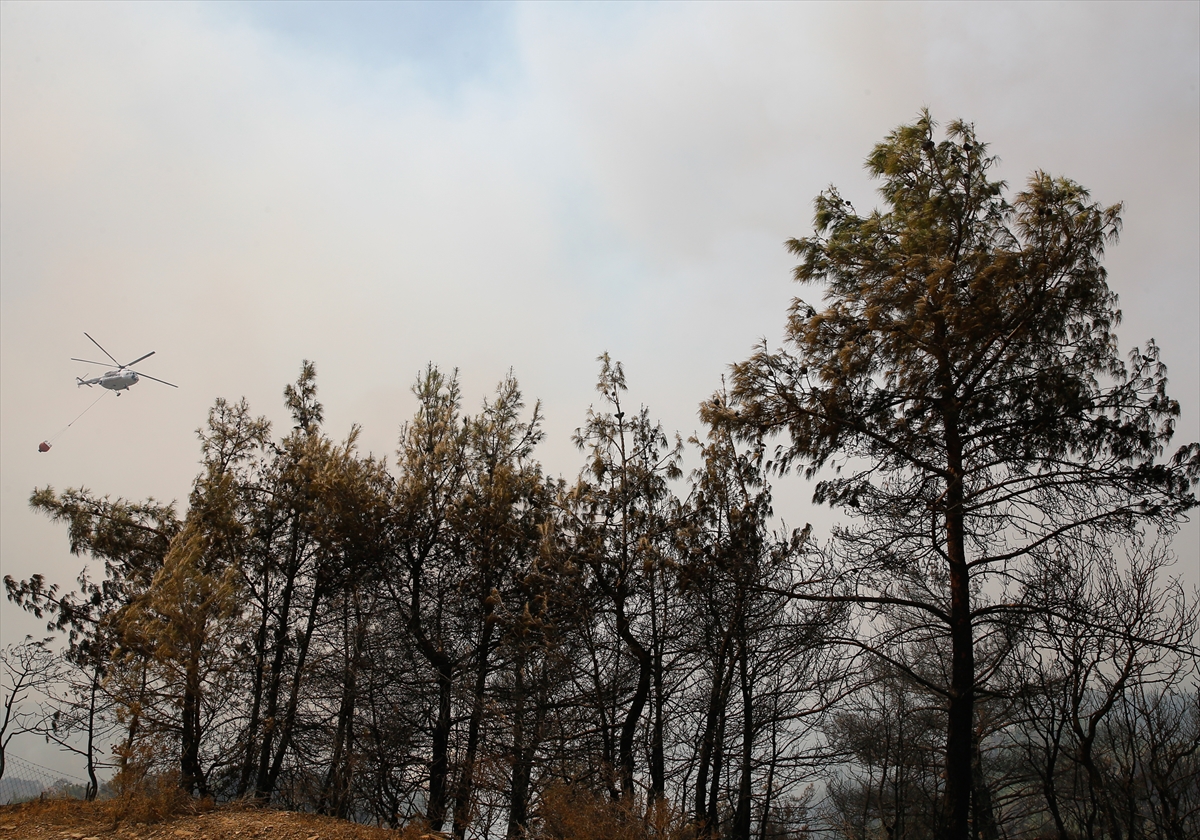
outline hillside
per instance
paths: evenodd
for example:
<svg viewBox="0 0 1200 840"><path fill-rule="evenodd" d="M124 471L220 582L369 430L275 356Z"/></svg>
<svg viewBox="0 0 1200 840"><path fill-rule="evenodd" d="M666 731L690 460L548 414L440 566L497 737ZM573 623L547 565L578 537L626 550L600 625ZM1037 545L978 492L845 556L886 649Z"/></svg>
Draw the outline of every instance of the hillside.
<svg viewBox="0 0 1200 840"><path fill-rule="evenodd" d="M73 801L58 800L0 807L0 840L86 840L108 838L127 840L152 840L156 838L176 840L217 840L221 838L275 838L282 840L432 840L442 836L413 830L393 831L310 814L241 808L224 808L204 813L181 814L155 822L140 822L114 819L112 808Z"/></svg>

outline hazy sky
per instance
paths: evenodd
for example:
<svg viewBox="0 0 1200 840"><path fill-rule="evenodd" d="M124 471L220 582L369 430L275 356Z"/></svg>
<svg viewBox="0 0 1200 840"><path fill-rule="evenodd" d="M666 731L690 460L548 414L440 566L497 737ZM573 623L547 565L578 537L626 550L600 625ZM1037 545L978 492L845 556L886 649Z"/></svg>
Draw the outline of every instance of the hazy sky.
<svg viewBox="0 0 1200 840"><path fill-rule="evenodd" d="M568 438L593 400L597 355L606 350L625 363L631 396L685 437L697 428L696 406L760 337L779 339L794 286L783 240L810 233L812 197L832 182L862 210L876 202L862 163L874 143L927 105L938 120L969 119L1002 160L1001 175L1017 188L1036 167L1082 182L1101 203L1125 202L1125 233L1106 261L1124 311L1123 349L1153 336L1160 342L1182 410L1179 441L1200 439L1200 3L1101 4L536 3L35 3L0 1L0 567L18 578L39 571L68 584L83 561L67 554L65 532L25 506L34 486L79 487L129 498L185 499L199 459L194 433L216 396L239 397L286 427L281 392L306 358L316 361L329 433L339 438L359 422L364 448L389 455L414 403L407 388L426 362L460 370L469 410L512 368L530 397L543 399L549 437L539 453L548 470L573 476L581 463ZM138 369L180 385L178 391L145 380L120 398L106 397L41 455L35 450L100 395L72 381L89 370L68 357L97 358L85 330L122 361L156 350ZM808 488L795 479L780 481L776 509L792 524L828 521L808 507ZM6 644L39 626L3 602L0 629ZM1175 542L1184 567L1196 579L1198 528L1193 522Z"/></svg>

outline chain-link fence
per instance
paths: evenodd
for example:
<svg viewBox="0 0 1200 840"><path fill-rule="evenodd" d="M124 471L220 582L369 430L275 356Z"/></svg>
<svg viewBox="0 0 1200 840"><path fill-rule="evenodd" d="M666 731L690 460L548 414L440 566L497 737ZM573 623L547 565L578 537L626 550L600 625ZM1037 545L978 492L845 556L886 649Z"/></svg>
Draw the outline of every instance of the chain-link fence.
<svg viewBox="0 0 1200 840"><path fill-rule="evenodd" d="M6 756L4 777L0 781L0 804L9 804L36 798L44 794L59 797L84 798L88 782L81 778L52 769L7 752Z"/></svg>

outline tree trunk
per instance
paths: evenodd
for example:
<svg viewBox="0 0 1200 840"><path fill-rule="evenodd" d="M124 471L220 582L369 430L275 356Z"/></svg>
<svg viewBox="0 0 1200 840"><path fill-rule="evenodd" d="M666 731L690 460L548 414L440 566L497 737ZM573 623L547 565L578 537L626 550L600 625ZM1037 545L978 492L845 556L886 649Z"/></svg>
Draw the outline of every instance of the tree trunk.
<svg viewBox="0 0 1200 840"><path fill-rule="evenodd" d="M950 628L952 656L948 712L946 756L946 783L943 805L943 837L947 840L969 840L972 775L972 748L974 729L974 668L969 579L965 550L961 442L958 437L956 417L951 416L945 420L948 475L946 492L946 551L949 568L950 596Z"/></svg>
<svg viewBox="0 0 1200 840"><path fill-rule="evenodd" d="M124 774L129 768L129 759L132 754L134 742L140 729L141 716L139 710L145 697L148 675L148 663L142 658L139 690L136 704L132 704L132 710L126 732L125 742L119 754L118 765L119 769L118 774ZM0 753L0 759L4 758Z"/></svg>
<svg viewBox="0 0 1200 840"><path fill-rule="evenodd" d="M1113 809L1112 800L1093 752L1100 723L1111 710L1123 693L1134 667L1136 659L1135 652L1132 647L1127 650L1125 659L1102 703L1088 716L1086 730L1079 719L1079 708L1083 698L1083 694L1075 694L1072 699L1071 724L1078 740L1077 759L1086 771L1091 809L1086 823L1088 840L1094 836L1097 816L1102 816L1110 840L1122 840L1123 831Z"/></svg>
<svg viewBox="0 0 1200 840"><path fill-rule="evenodd" d="M664 710L663 635L663 626L659 619L659 601L656 583L656 572L652 570L649 582L651 629L651 670L653 689L652 715L650 737L650 776L651 780L650 795L651 802L656 805L663 801L665 794Z"/></svg>
<svg viewBox="0 0 1200 840"><path fill-rule="evenodd" d="M262 701L264 672L266 663L266 646L268 623L270 612L267 606L269 582L269 572L264 566L263 591L260 622L254 638L255 653L254 660L254 670L251 693L251 707L248 721L246 747L246 751L237 789L237 797L244 797L249 788L250 779L253 774L256 761L256 746Z"/></svg>
<svg viewBox="0 0 1200 840"><path fill-rule="evenodd" d="M482 634L477 652L475 685L473 689L472 706L468 727L467 745L454 796L453 835L457 840L464 840L470 817L470 806L474 788L474 771L484 707L486 683L489 670L490 641L493 629L491 618L492 609L489 605L484 611Z"/></svg>
<svg viewBox="0 0 1200 840"><path fill-rule="evenodd" d="M198 648L190 653L186 668L182 715L181 753L180 760L182 789L190 795L198 793L202 797L208 796L208 791L199 760L201 716L201 705L199 667L200 652Z"/></svg>
<svg viewBox="0 0 1200 840"><path fill-rule="evenodd" d="M447 657L443 656L438 658L436 681L438 693L438 714L432 734L430 772L429 800L427 806L426 818L434 832L440 832L445 820L447 799L448 757L448 749L451 726L451 700L452 678L451 667Z"/></svg>
<svg viewBox="0 0 1200 840"><path fill-rule="evenodd" d="M765 787L765 795L760 825L759 840L768 840L768 833L770 826L771 812L774 796L774 783L775 773L779 758L778 742L777 738L778 730L778 696L777 693L774 697L774 707L772 713L771 736L771 758L768 769Z"/></svg>
<svg viewBox="0 0 1200 840"><path fill-rule="evenodd" d="M1059 735L1055 733L1054 740L1047 757L1045 772L1043 779L1042 788L1059 840L1070 840L1061 812L1056 782L1057 764L1060 747L1058 739Z"/></svg>
<svg viewBox="0 0 1200 840"><path fill-rule="evenodd" d="M1104 833L1111 840L1123 840L1123 832L1119 821L1116 817L1112 805L1112 798L1106 788L1103 777L1092 753L1092 741L1088 741L1080 748L1079 759L1085 770L1088 781L1091 810L1087 824L1087 836L1091 839L1095 834L1096 815L1101 817L1107 829Z"/></svg>
<svg viewBox="0 0 1200 840"><path fill-rule="evenodd" d="M318 811L342 819L348 818L349 794L352 773L351 764L354 717L357 701L357 679L366 627L356 600L356 619L352 636L347 626L344 631L350 642L349 649L345 653L342 695L337 716L331 760L318 807ZM347 603L344 607L344 615L348 620L349 607Z"/></svg>
<svg viewBox="0 0 1200 840"><path fill-rule="evenodd" d="M524 676L524 662L519 662L516 672L516 688L513 739L513 767L510 794L509 818L506 833L507 840L517 840L527 835L529 790L534 756L541 740L542 728L547 705L545 694L545 677L543 673L534 713L532 730L527 733L524 725L526 690Z"/></svg>
<svg viewBox="0 0 1200 840"><path fill-rule="evenodd" d="M664 688L663 657L660 643L656 645L652 665L654 694L650 765L651 781L651 800L660 801L664 799L665 793L664 708Z"/></svg>
<svg viewBox="0 0 1200 840"><path fill-rule="evenodd" d="M720 835L719 800L720 786L724 769L725 745L728 700L732 685L734 668L736 664L736 657L731 657L720 706L711 767L712 767L705 823L711 837Z"/></svg>
<svg viewBox="0 0 1200 840"><path fill-rule="evenodd" d="M257 775L255 786L255 799L262 804L269 800L274 787L269 781L273 742L278 730L279 695L283 680L283 667L287 645L291 601L295 587L299 549L297 544L298 538L293 532L291 549L274 636L274 653L267 690L267 694L263 718L263 733L259 753ZM264 602L264 611L269 606Z"/></svg>
<svg viewBox="0 0 1200 840"><path fill-rule="evenodd" d="M411 589L408 620L409 629L417 643L417 648L433 670L438 698L438 710L432 733L428 798L426 808L426 819L433 831L440 832L445 821L447 800L447 785L449 766L448 751L451 725L453 670L454 663L444 650L429 638L422 623L422 598L423 566L433 546L431 541L417 557L410 559Z"/></svg>
<svg viewBox="0 0 1200 840"><path fill-rule="evenodd" d="M89 782L85 794L86 801L94 801L98 793L98 782L95 767L95 747L94 743L95 726L96 701L101 675L101 669L98 664L93 670L90 688L87 734L86 759Z"/></svg>
<svg viewBox="0 0 1200 840"><path fill-rule="evenodd" d="M283 760L291 744L300 696L300 687L303 677L306 660L316 622L318 606L322 594L319 588L314 588L305 630L297 646L296 662L289 691L288 703L281 724L278 728L279 737L266 781L265 791L268 798L274 790L282 767Z"/></svg>
<svg viewBox="0 0 1200 840"><path fill-rule="evenodd" d="M731 833L732 840L750 840L753 743L754 739L753 700L748 662L749 654L746 642L744 628L739 632L738 655L738 662L742 704L742 751L737 803Z"/></svg>
<svg viewBox="0 0 1200 840"><path fill-rule="evenodd" d="M703 739L700 748L698 773L696 785L694 818L699 828L700 835L705 836L715 831L715 827L708 823L709 814L707 803L710 767L717 747L716 741L719 724L718 720L724 713L725 699L727 695L727 684L725 660L731 632L727 629L723 634L714 665Z"/></svg>
<svg viewBox="0 0 1200 840"><path fill-rule="evenodd" d="M625 642L637 663L639 676L637 686L624 722L622 726L619 745L621 785L622 796L632 798L634 791L634 742L636 731L649 695L651 673L651 655L641 643L633 636L624 609L624 602L622 598L617 605L617 628L619 637Z"/></svg>
<svg viewBox="0 0 1200 840"><path fill-rule="evenodd" d="M974 741L973 758L973 799L972 804L974 831L973 836L979 840L999 840L999 832L994 813L990 792L983 772L982 755L978 736Z"/></svg>

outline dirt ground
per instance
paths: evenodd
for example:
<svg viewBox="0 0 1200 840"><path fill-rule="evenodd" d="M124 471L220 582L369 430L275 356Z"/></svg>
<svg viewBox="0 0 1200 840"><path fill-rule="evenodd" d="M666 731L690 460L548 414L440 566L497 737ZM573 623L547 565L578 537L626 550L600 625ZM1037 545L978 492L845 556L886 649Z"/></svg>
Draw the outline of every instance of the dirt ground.
<svg viewBox="0 0 1200 840"><path fill-rule="evenodd" d="M147 823L116 821L104 811L81 803L47 802L0 807L0 840L201 840L275 838L282 840L439 840L444 836L415 831L393 831L310 814L254 809L219 809L205 813L178 815L159 822Z"/></svg>

